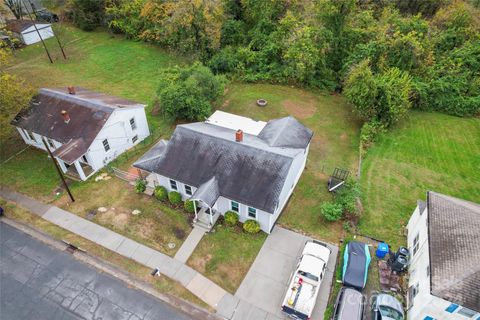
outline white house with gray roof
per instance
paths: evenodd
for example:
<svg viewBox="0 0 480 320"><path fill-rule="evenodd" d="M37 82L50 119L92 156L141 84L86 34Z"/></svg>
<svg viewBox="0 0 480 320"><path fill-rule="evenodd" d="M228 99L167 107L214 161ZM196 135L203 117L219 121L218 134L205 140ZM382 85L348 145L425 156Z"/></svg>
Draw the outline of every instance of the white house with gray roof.
<svg viewBox="0 0 480 320"><path fill-rule="evenodd" d="M178 191L182 196L183 200L188 199L197 200L196 221L207 228L211 228L220 215L230 210L237 212L242 223L251 218L258 221L262 230L269 234L286 204L305 167L306 161L313 132L291 116L266 122L254 120L220 111L217 111L204 122L178 125L169 141L161 140L139 160L133 166L148 173L148 185L153 188L158 185L164 186L169 191Z"/></svg>
<svg viewBox="0 0 480 320"><path fill-rule="evenodd" d="M409 268L409 285L407 313L408 319L429 320L480 320L480 205L478 204L430 191L427 195L427 202L419 201L417 206L408 224L408 244L411 256L411 262Z"/></svg>

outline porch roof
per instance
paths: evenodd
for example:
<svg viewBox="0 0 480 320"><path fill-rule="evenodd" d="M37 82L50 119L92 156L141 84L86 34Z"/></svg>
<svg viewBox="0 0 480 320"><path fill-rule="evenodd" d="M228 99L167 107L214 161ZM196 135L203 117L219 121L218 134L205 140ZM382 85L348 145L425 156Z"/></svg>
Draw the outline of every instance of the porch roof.
<svg viewBox="0 0 480 320"><path fill-rule="evenodd" d="M69 142L64 144L53 152L53 155L70 164L78 159L86 153L88 146L82 138L73 139Z"/></svg>
<svg viewBox="0 0 480 320"><path fill-rule="evenodd" d="M201 185L197 189L194 193L191 198L195 200L200 200L209 206L210 208L213 207L220 195L220 193L217 178L213 177Z"/></svg>

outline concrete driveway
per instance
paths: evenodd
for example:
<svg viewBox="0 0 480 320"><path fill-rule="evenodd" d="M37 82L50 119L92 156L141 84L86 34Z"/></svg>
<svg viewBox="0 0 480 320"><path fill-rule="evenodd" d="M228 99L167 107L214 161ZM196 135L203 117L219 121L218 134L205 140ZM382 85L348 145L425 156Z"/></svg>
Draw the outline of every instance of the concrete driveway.
<svg viewBox="0 0 480 320"><path fill-rule="evenodd" d="M237 291L235 296L275 316L279 319L284 319L286 318L281 311L281 306L284 295L287 289L288 282L306 241L312 239L303 235L276 226L265 242L248 273ZM330 244L327 244L332 251L327 267L327 271L321 286L318 299L311 319L322 319L327 305L335 269L338 247Z"/></svg>

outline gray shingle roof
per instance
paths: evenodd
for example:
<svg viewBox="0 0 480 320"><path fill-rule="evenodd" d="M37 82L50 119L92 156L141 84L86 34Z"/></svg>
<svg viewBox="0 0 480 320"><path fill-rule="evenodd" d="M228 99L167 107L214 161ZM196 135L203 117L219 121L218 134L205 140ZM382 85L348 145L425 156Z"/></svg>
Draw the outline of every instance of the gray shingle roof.
<svg viewBox="0 0 480 320"><path fill-rule="evenodd" d="M215 177L213 177L198 187L194 194L193 194L191 198L201 200L205 203L210 207L214 207L213 206L219 197L220 196L220 192L217 180Z"/></svg>
<svg viewBox="0 0 480 320"><path fill-rule="evenodd" d="M431 294L476 311L480 313L480 205L475 203L428 191L427 197L428 213L428 223L430 254L431 284Z"/></svg>
<svg viewBox="0 0 480 320"><path fill-rule="evenodd" d="M306 148L310 142L314 132L303 125L293 117L290 116L278 119L270 120L259 134L258 137L266 142L270 146L275 147L298 148Z"/></svg>
<svg viewBox="0 0 480 320"><path fill-rule="evenodd" d="M273 213L278 205L280 193L284 184L294 156L304 149L280 148L272 147L256 136L244 133L243 142L235 142L235 131L215 125L202 122L183 125L178 125L166 147L159 156L152 158L150 151L133 165L143 170L157 173L196 187L200 186L215 176L218 185L220 195L267 212ZM158 144L153 148L159 148Z"/></svg>

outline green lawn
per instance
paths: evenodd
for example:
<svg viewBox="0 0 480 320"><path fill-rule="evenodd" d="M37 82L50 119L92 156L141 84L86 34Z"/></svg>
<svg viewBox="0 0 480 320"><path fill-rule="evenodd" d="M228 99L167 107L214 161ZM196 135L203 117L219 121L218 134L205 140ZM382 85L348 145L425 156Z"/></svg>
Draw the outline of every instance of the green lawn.
<svg viewBox="0 0 480 320"><path fill-rule="evenodd" d="M361 188L363 193L363 206L365 210L359 226L361 232L397 245L404 243L405 239L402 235L402 228L407 222L416 205L417 198L425 200L427 189L480 203L480 119L465 119L434 113L411 112L410 117L380 139L368 153L362 164Z"/></svg>

